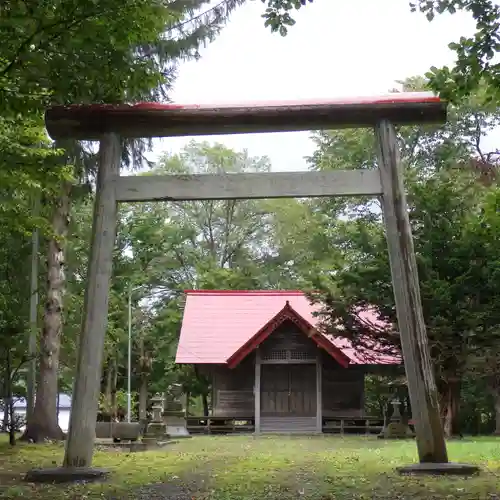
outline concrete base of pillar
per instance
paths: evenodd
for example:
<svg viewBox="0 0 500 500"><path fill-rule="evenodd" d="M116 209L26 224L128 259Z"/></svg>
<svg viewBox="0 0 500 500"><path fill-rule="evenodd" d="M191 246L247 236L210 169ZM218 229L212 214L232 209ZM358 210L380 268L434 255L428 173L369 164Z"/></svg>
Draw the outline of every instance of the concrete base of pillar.
<svg viewBox="0 0 500 500"><path fill-rule="evenodd" d="M471 464L466 464L449 462L447 463L419 463L397 468L397 470L400 474L415 475L448 475L467 476L476 474L480 472L480 468L478 466Z"/></svg>
<svg viewBox="0 0 500 500"><path fill-rule="evenodd" d="M31 483L50 483L54 484L59 483L67 483L84 481L87 482L105 479L108 474L107 470L88 467L78 467L74 468L66 467L59 467L55 468L48 468L32 469L26 473L24 480Z"/></svg>

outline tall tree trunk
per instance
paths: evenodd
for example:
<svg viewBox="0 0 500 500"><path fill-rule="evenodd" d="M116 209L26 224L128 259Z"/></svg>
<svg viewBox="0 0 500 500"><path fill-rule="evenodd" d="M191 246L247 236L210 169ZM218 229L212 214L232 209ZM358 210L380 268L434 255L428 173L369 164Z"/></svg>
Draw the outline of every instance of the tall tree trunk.
<svg viewBox="0 0 500 500"><path fill-rule="evenodd" d="M494 434L496 435L500 435L500 387L497 387L494 396L495 419L495 429Z"/></svg>
<svg viewBox="0 0 500 500"><path fill-rule="evenodd" d="M47 293L44 313L39 366L39 380L37 385L36 398L32 421L28 421L26 431L22 438L38 442L48 439L53 440L64 440L64 434L59 425L57 415L58 370L59 366L60 343L63 321L62 315L65 280L64 264L65 256L65 238L67 234L69 222L71 183L65 181L59 198L55 204L52 221L52 226L56 236L49 241L47 261L48 272L47 281Z"/></svg>
<svg viewBox="0 0 500 500"><path fill-rule="evenodd" d="M112 411L112 405L113 373L113 369L112 360L108 357L106 365L106 377L104 395L105 411L110 418L113 412Z"/></svg>
<svg viewBox="0 0 500 500"><path fill-rule="evenodd" d="M460 421L460 407L461 385L461 379L455 377L447 380L444 385L442 397L442 403L441 410L443 418L443 422L444 432L446 437L461 436Z"/></svg>
<svg viewBox="0 0 500 500"><path fill-rule="evenodd" d="M494 366L490 367L491 372L487 378L488 387L491 395L492 395L494 403L495 415L495 424L494 435L500 435L500 374L499 370L500 364L500 359L497 354L493 359L493 365ZM478 428L480 428L480 418L479 421Z"/></svg>
<svg viewBox="0 0 500 500"><path fill-rule="evenodd" d="M139 399L139 421L145 421L147 418L148 392L148 388L149 376L152 365L152 358L150 354L146 349L145 341L143 332L142 332L139 340L140 344L140 376Z"/></svg>
<svg viewBox="0 0 500 500"><path fill-rule="evenodd" d="M148 390L148 372L141 372L140 376L139 399L139 421L145 421L147 417Z"/></svg>

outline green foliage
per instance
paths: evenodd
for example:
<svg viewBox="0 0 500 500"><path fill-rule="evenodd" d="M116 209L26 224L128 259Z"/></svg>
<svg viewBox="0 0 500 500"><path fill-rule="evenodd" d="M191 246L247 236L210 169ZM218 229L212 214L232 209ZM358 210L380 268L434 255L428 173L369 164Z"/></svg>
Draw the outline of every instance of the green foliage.
<svg viewBox="0 0 500 500"><path fill-rule="evenodd" d="M96 154L89 145L69 141L50 143L43 126L43 111L48 105L99 102L109 103L167 99L178 61L198 56L198 47L216 37L232 11L244 0L227 0L211 7L208 0L161 2L154 0L72 0L68 1L50 0L38 2L8 2L0 8L0 117L0 236L28 238L36 227L42 230L41 255L46 251L45 244L51 239L64 239L70 218L66 213L56 221L57 209L73 204L82 210L88 224L72 229L72 237L82 237L70 244L69 293L64 296L67 328L63 344L61 373L63 385L68 386L74 369L78 325L81 321L90 211L81 203L94 179ZM110 339L106 349L110 350L123 340L124 280L114 284L110 299ZM10 330L19 330L26 322L27 307L17 308L17 299L27 306L30 292L17 296L11 282L0 287L0 303L16 313L9 316ZM60 329L49 326L59 324L63 303L51 309L48 305L44 315L43 344L53 345L51 365L58 366ZM124 141L124 165L133 167L143 162L148 143L139 141ZM65 276L55 265L47 271L47 284L57 297L65 295ZM49 245L50 262L64 261L65 244ZM32 207L37 200L43 208L35 215ZM73 188L72 182L84 182L85 189Z"/></svg>
<svg viewBox="0 0 500 500"><path fill-rule="evenodd" d="M286 36L288 32L288 28L296 24L295 20L290 15L290 11L295 10L299 10L301 7L306 5L306 0L262 0L263 3L267 3L267 7L265 12L262 16L265 20L265 26L271 28L271 32L279 32L281 36ZM310 4L314 0L309 0Z"/></svg>
<svg viewBox="0 0 500 500"><path fill-rule="evenodd" d="M464 434L477 435L492 434L495 430L495 414L493 396L484 377L469 374L464 377L462 388L460 418L462 431Z"/></svg>
<svg viewBox="0 0 500 500"><path fill-rule="evenodd" d="M53 0L30 4L11 2L2 11L0 26L0 41L3 48L0 64L0 109L22 110L45 105L49 102L117 102L163 96L173 78L172 64L181 58L196 56L199 44L211 40L225 22L230 12L242 2L237 0L227 0L220 6L200 12L208 1L158 3L153 0L105 0L65 1Z"/></svg>
<svg viewBox="0 0 500 500"><path fill-rule="evenodd" d="M115 359L118 364L118 388L125 388L128 339L128 288L132 285L133 390L137 391L139 384L141 341L145 352L154 359L149 376L149 393L164 392L170 384L179 383L194 397L209 393L208 381L191 367L178 365L174 363L183 310L184 290L196 288L231 289L258 289L276 285L283 279L277 266L271 262L275 252L274 229L276 203L252 200L236 202L229 200L212 202L150 203L123 205L119 213L118 233L109 303L108 328L105 347L108 367ZM65 299L65 337L61 353L62 369L61 374L65 380L72 378L83 300L92 210L89 200L82 199L75 202L68 240L66 273L68 289ZM219 144L197 143L193 141L177 155L165 155L151 171L142 175L169 173L228 172L269 171L269 159L250 157L246 151L235 152Z"/></svg>
<svg viewBox="0 0 500 500"><path fill-rule="evenodd" d="M128 393L124 390L117 390L115 394L116 394L116 403L117 407L123 410L127 409L128 401ZM131 394L131 410L133 414L136 414L138 409L138 396L135 392ZM109 412L110 408L109 410L107 403L103 394L100 394L99 401L99 410L104 413Z"/></svg>
<svg viewBox="0 0 500 500"><path fill-rule="evenodd" d="M481 148L481 137L498 123L498 114L472 95L463 105L451 108L449 123L441 129L406 127L399 132L405 170L410 217L418 268L424 317L440 390L444 393L451 390L447 380L464 379L471 371L474 360L474 373L486 383L498 367L491 355L500 340L500 318L498 311L500 283L498 269L500 262L495 235L500 221L499 200L500 188L497 181L495 168L488 161L491 156ZM353 201L338 199L318 204L318 210L330 216L325 227L330 235L329 247L335 249L336 259L325 257L327 265L320 263L315 267L321 271L309 274L309 286L314 296L325 304L322 316L325 328L333 334L340 334L336 326L339 322L347 328L342 332L360 348L367 347L367 339L379 341L381 351L390 350L399 345L396 314L380 204L375 200ZM349 168L354 161L366 168L377 164L368 131L333 131L316 135L318 148L311 160L314 168L323 169ZM491 423L490 417L481 417L481 423L472 423L471 414L474 403L482 416L491 402L473 403L475 393L469 383L467 409L468 429L486 429ZM374 324L364 321L358 311L372 308L381 323ZM422 84L414 79L404 83L411 86ZM499 384L494 383L489 390L498 391Z"/></svg>
<svg viewBox="0 0 500 500"><path fill-rule="evenodd" d="M424 313L433 356L440 374L462 372L471 353L496 344L498 337L494 335L500 319L494 309L500 300L498 274L494 269L499 261L495 251L489 248L492 236L489 228L478 216L492 196L496 200L496 188L482 186L473 172L443 169L429 177L415 172L408 176L411 221L419 272ZM344 249L344 267L334 277L331 286L328 279L317 282L318 286L326 287L329 305L328 314L341 316L360 337L367 333L394 343L396 337L393 328L383 331L369 327L357 317L357 307L375 306L380 319L395 326L396 318L384 232L380 217L373 213L360 215L357 219L337 222L336 246Z"/></svg>
<svg viewBox="0 0 500 500"><path fill-rule="evenodd" d="M31 208L35 199L45 196L50 195L62 179L71 175L69 169L61 166L59 160L61 152L53 148L47 140L42 121L40 116L27 116L21 121L8 115L0 118L0 234L16 234L24 237L29 236L34 228L40 228L46 234L51 231L44 216L34 214Z"/></svg>
<svg viewBox="0 0 500 500"><path fill-rule="evenodd" d="M469 12L472 16L476 23L476 32L470 37L462 36L458 41L450 43L449 48L456 53L456 62L454 67L450 68L446 66L440 68L432 67L428 74L431 87L440 93L444 97L454 102L458 102L474 93L484 84L485 90L483 97L486 103L490 102L498 104L500 97L499 91L500 85L500 64L493 61L500 48L500 7L491 0L476 0L472 1L458 0L417 0L410 3L412 11L418 10L424 13L429 21L433 20L436 14L448 13L453 14L459 10Z"/></svg>
<svg viewBox="0 0 500 500"><path fill-rule="evenodd" d="M265 202L251 200L241 201L227 200L219 201L143 204L126 212L125 219L131 235L128 245L140 267L137 273L142 274L152 267L153 272L150 276L152 285L167 289L198 288L201 283L213 282L217 279L214 274L232 284L240 279L242 285L249 285L252 280L250 276L255 267L253 263L260 260L265 253L269 242L270 218L268 207ZM165 155L151 172L156 174L175 173L256 172L269 170L268 158L250 158L246 152L236 153L218 144L211 146L206 143L191 142L179 155ZM172 279L176 285L168 284Z"/></svg>

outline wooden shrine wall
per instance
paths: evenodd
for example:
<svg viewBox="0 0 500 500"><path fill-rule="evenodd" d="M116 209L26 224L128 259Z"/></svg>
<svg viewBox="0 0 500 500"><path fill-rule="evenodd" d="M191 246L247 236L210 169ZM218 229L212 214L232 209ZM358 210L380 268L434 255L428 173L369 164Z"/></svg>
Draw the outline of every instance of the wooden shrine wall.
<svg viewBox="0 0 500 500"><path fill-rule="evenodd" d="M213 415L249 417L254 416L255 408L254 388L255 376L255 355L251 354L232 370L225 366L216 366L212 368L213 402Z"/></svg>
<svg viewBox="0 0 500 500"><path fill-rule="evenodd" d="M364 382L365 372L362 366L354 366L346 368L342 367L326 353L322 351L321 355L322 361L322 399L323 417L334 416L360 416L364 414Z"/></svg>
<svg viewBox="0 0 500 500"><path fill-rule="evenodd" d="M273 370L272 365L264 366L265 363L294 364L300 370L305 370L307 366L301 366L294 363L312 363L311 369L315 370L315 358L320 355L322 380L321 387L322 415L326 417L339 416L362 416L364 412L364 383L365 371L363 367L357 366L343 368L325 352L318 348L314 342L308 338L291 322L286 322L279 327L259 348L263 365L261 379L261 396L271 381L266 381L266 376L272 376ZM253 417L255 412L254 386L255 382L255 354L251 354L234 369L223 366L212 366L208 374L212 376L213 396L213 414L216 416ZM312 400L316 398L316 383L310 386ZM261 399L261 409L265 414L265 401Z"/></svg>

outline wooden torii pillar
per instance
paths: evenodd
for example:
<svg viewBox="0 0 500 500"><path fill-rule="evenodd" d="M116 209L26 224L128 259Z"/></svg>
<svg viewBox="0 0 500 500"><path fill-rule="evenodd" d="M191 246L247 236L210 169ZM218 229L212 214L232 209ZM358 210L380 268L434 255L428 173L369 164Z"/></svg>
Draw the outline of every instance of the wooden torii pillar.
<svg viewBox="0 0 500 500"><path fill-rule="evenodd" d="M429 93L395 93L377 97L319 102L255 103L228 105L161 105L148 103L133 105L83 105L53 107L46 112L46 128L53 139L100 140L99 168L83 325L80 337L77 370L64 466L81 468L91 466L102 362L102 355L107 323L109 283L111 275L113 246L116 232L117 202L315 197L372 195L381 197L383 207L398 320L409 390L415 423L418 454L421 463L447 464L448 459L438 405L438 396L429 351L422 309L415 257L403 183L403 177L394 125L438 124L446 121L446 103ZM379 167L371 169L323 172L292 172L201 175L119 176L120 137L132 138L290 131L355 127L374 127L377 143Z"/></svg>

